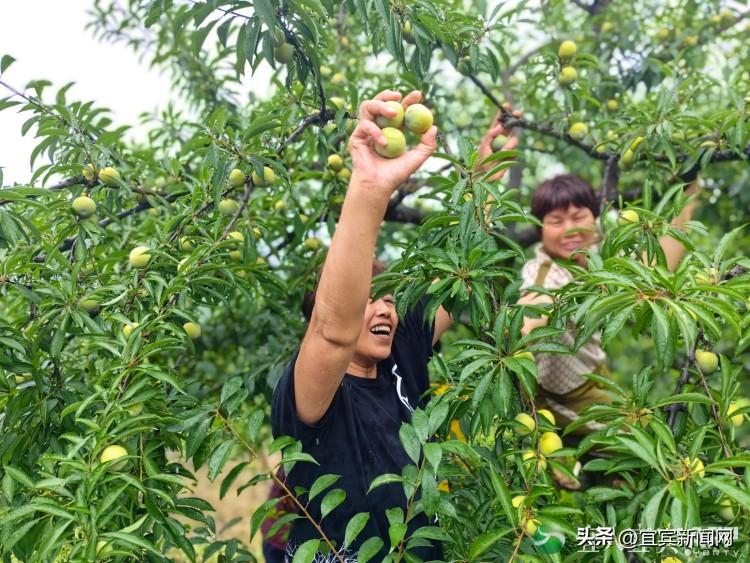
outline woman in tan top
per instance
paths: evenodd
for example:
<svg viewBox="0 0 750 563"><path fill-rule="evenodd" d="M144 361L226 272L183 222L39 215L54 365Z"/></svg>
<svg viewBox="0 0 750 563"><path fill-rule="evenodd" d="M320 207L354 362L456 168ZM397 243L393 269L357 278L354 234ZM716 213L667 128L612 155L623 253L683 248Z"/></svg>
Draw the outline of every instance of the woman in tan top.
<svg viewBox="0 0 750 563"><path fill-rule="evenodd" d="M572 174L562 174L545 181L535 189L530 212L542 223L540 230L541 241L534 249L535 254L522 268L522 296L518 304L535 304L552 303L552 298L548 295L532 291L534 287L550 290L560 289L573 280L573 275L560 260L570 260L585 268L588 255L577 251L593 248L597 238L596 221L598 214L597 198L593 189L586 181ZM592 373L606 374L606 353L601 349L600 334L596 334L574 354L537 354L535 358L538 372L537 408L550 408L555 415L557 424L564 428L586 407L593 404L613 402L611 396L583 374ZM491 141L498 135L510 136L504 150L512 149L517 142L497 120L482 140L479 151L480 160L491 154ZM666 236L659 239L670 271L675 269L684 255L685 248L673 238ZM692 219L698 198L693 198L672 222L672 227L679 228ZM535 328L547 325L547 317L536 318L526 317L521 333L526 335ZM575 434L586 434L603 427L593 421L576 430ZM570 347L574 342L575 328L571 326L571 330L563 334L559 341ZM699 191L699 183L695 178L684 192L690 197Z"/></svg>

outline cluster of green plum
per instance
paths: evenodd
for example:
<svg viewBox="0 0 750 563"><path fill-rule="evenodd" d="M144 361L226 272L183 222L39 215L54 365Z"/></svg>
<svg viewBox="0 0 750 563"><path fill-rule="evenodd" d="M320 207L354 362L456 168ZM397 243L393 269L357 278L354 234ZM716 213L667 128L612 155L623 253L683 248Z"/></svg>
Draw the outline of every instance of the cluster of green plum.
<svg viewBox="0 0 750 563"><path fill-rule="evenodd" d="M404 110L402 104L396 101L384 102L396 112L391 118L383 115L377 116L375 120L387 142L385 145L375 144L375 151L380 155L386 158L396 158L406 151L406 139L402 130L403 129L420 136L431 128L434 120L432 112L422 104L411 104Z"/></svg>

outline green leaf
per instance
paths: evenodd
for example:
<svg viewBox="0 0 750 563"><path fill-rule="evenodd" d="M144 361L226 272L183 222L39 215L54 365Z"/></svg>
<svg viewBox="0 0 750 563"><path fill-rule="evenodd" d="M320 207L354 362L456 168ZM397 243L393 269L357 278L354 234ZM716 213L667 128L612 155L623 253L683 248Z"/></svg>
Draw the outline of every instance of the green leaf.
<svg viewBox="0 0 750 563"><path fill-rule="evenodd" d="M407 529L406 523L400 522L395 522L389 526L389 537L391 548L397 548L402 540L404 539Z"/></svg>
<svg viewBox="0 0 750 563"><path fill-rule="evenodd" d="M435 526L423 526L415 531L411 536L411 538L418 538L427 539L444 542L453 542L453 538L440 528Z"/></svg>
<svg viewBox="0 0 750 563"><path fill-rule="evenodd" d="M15 58L10 55L5 54L7 55L3 55L2 59L0 59L0 74L3 74L15 60Z"/></svg>
<svg viewBox="0 0 750 563"><path fill-rule="evenodd" d="M342 489L335 489L328 492L323 498L321 505L321 519L324 518L337 507L346 499L346 492Z"/></svg>
<svg viewBox="0 0 750 563"><path fill-rule="evenodd" d="M262 21L267 25L269 29L274 29L276 24L275 11L273 4L270 0L255 0L254 5L257 12L260 16Z"/></svg>
<svg viewBox="0 0 750 563"><path fill-rule="evenodd" d="M13 533L6 538L2 544L3 547L6 552L11 552L12 549L19 540L26 536L26 533L36 524L42 519L40 517L27 522L15 529Z"/></svg>
<svg viewBox="0 0 750 563"><path fill-rule="evenodd" d="M337 480L341 479L339 475L329 474L324 474L316 479L310 488L308 495L308 500L312 500L320 493L334 484Z"/></svg>
<svg viewBox="0 0 750 563"><path fill-rule="evenodd" d="M198 450L202 444L212 423L213 418L207 414L195 427L188 435L186 442L186 454L187 458L192 458Z"/></svg>
<svg viewBox="0 0 750 563"><path fill-rule="evenodd" d="M41 536L42 540L37 547L36 555L38 555L40 561L48 560L48 556L55 548L59 538L73 522L72 520L65 521L60 523L56 526L53 526L54 521L50 520L49 525L46 526Z"/></svg>
<svg viewBox="0 0 750 563"><path fill-rule="evenodd" d="M659 463L653 453L654 449L648 449L640 444L633 438L629 436L618 436L617 440L635 455L650 465L655 469L661 473L662 469Z"/></svg>
<svg viewBox="0 0 750 563"><path fill-rule="evenodd" d="M750 495L747 491L729 483L722 479L711 477L705 477L702 481L706 484L713 486L721 491L731 499L743 505L746 509L750 509Z"/></svg>
<svg viewBox="0 0 750 563"><path fill-rule="evenodd" d="M653 403L653 407L659 407L675 403L700 403L710 405L715 402L701 393L679 393L681 394L672 395Z"/></svg>
<svg viewBox="0 0 750 563"><path fill-rule="evenodd" d="M289 453L285 452L282 459L283 464L301 461L304 462L313 463L317 465L321 465L313 458L313 456L305 452L293 452Z"/></svg>
<svg viewBox="0 0 750 563"><path fill-rule="evenodd" d="M513 528L507 528L505 529L499 529L485 533L477 537L473 542L469 551L469 560L473 561L483 554L500 540L504 536L510 532Z"/></svg>
<svg viewBox="0 0 750 563"><path fill-rule="evenodd" d="M34 484L30 477L23 471L19 469L15 468L11 466L4 466L4 471L9 475L16 481L20 483L29 488L34 488Z"/></svg>
<svg viewBox="0 0 750 563"><path fill-rule="evenodd" d="M436 474L441 460L442 454L442 449L439 443L432 442L424 443L424 450L425 458L433 469L433 474Z"/></svg>
<svg viewBox="0 0 750 563"><path fill-rule="evenodd" d="M249 540L252 540L261 524L280 501L280 498L272 498L265 501L253 514L251 518L251 528Z"/></svg>
<svg viewBox="0 0 750 563"><path fill-rule="evenodd" d="M667 486L663 486L656 494L650 495L650 498L643 511L641 517L641 528L654 529L656 526L656 521L659 509L662 499L668 488Z"/></svg>
<svg viewBox="0 0 750 563"><path fill-rule="evenodd" d="M648 300L648 303L653 313L652 328L652 335L654 339L656 353L659 366L662 368L671 364L672 355L669 351L673 349L670 345L670 339L669 322L662 308Z"/></svg>
<svg viewBox="0 0 750 563"><path fill-rule="evenodd" d="M420 458L421 446L419 438L416 432L412 426L404 422L399 431L399 438L407 454L414 463L418 465Z"/></svg>
<svg viewBox="0 0 750 563"><path fill-rule="evenodd" d="M209 480L213 481L223 468L228 461L235 443L233 439L228 439L215 448L208 462L209 470L208 474Z"/></svg>
<svg viewBox="0 0 750 563"><path fill-rule="evenodd" d="M162 558L162 554L154 547L152 543L147 540L129 533L115 532L109 532L100 535L100 537L104 539L112 539L125 544L141 548L147 550L158 558Z"/></svg>
<svg viewBox="0 0 750 563"><path fill-rule="evenodd" d="M512 505L509 488L496 470L492 467L489 467L490 479L497 498L500 502L502 507L509 522L515 522L517 515L517 511Z"/></svg>
<svg viewBox="0 0 750 563"><path fill-rule="evenodd" d="M310 563L316 555L320 543L320 539L312 539L304 542L295 552L292 563Z"/></svg>
<svg viewBox="0 0 750 563"><path fill-rule="evenodd" d="M223 499L229 489L243 468L250 464L247 460L239 463L234 467L232 469L222 481L220 488L220 499Z"/></svg>
<svg viewBox="0 0 750 563"><path fill-rule="evenodd" d="M357 553L357 563L365 563L380 551L384 543L382 539L378 537L371 537L362 543Z"/></svg>
<svg viewBox="0 0 750 563"><path fill-rule="evenodd" d="M260 410L255 410L249 418L247 427L248 437L253 443L258 437L258 433L261 427L261 425L264 419L264 413Z"/></svg>
<svg viewBox="0 0 750 563"><path fill-rule="evenodd" d="M355 540L367 523L370 517L370 512L360 512L353 516L348 523L346 528L343 546L345 549L351 545Z"/></svg>
<svg viewBox="0 0 750 563"><path fill-rule="evenodd" d="M403 483L404 479L402 476L394 474L384 474L380 475L373 480L368 490L368 494L374 489L385 484L396 483Z"/></svg>
<svg viewBox="0 0 750 563"><path fill-rule="evenodd" d="M586 502L594 504L602 504L608 501L619 498L632 498L632 493L624 490L605 487L591 487L585 491L585 496Z"/></svg>

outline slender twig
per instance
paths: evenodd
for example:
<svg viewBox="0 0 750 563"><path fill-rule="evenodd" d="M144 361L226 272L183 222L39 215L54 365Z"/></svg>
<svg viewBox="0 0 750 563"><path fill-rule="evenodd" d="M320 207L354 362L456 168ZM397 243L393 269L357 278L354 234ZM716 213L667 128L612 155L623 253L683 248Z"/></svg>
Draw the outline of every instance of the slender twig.
<svg viewBox="0 0 750 563"><path fill-rule="evenodd" d="M711 407L712 414L715 421L719 436L720 442L724 451L724 455L728 458L732 456L732 452L726 440L722 426L722 422L720 418L717 406L702 370L698 367L699 376L707 397L712 400Z"/></svg>
<svg viewBox="0 0 750 563"><path fill-rule="evenodd" d="M222 233L222 239L227 237L228 233L233 229L236 222L246 207L249 200L250 195L255 187L255 185L251 178L246 183L243 197L239 206Z"/></svg>
<svg viewBox="0 0 750 563"><path fill-rule="evenodd" d="M291 143L297 140L302 133L311 125L316 124L321 125L335 118L335 113L329 110L324 109L307 116L293 132L284 140L280 143L275 152L279 154Z"/></svg>
<svg viewBox="0 0 750 563"><path fill-rule="evenodd" d="M697 344L701 337L703 331L699 331L698 336L689 349L688 354L683 363L681 374L676 384L673 395L677 395L681 393L683 386L689 382L690 378L690 373L689 368L695 361L695 352ZM666 410L669 414L668 423L669 426L674 432L675 428L677 414L686 408L683 403L673 403L668 406Z"/></svg>
<svg viewBox="0 0 750 563"><path fill-rule="evenodd" d="M37 108L44 113L53 117L60 121L68 127L86 136L90 141L95 142L96 138L91 134L76 127L62 116L52 111L38 99L27 96L2 80L0 80L0 85L11 91L15 95L25 100Z"/></svg>
<svg viewBox="0 0 750 563"><path fill-rule="evenodd" d="M534 56L549 46L553 42L547 42L539 45L518 58L515 62L502 72L503 81L505 82L522 66Z"/></svg>
<svg viewBox="0 0 750 563"><path fill-rule="evenodd" d="M420 482L421 484L425 465L424 455L419 466L416 481L414 484L412 493L407 502L407 508L404 520L408 525L410 511L413 507L413 504L415 500L416 494L420 487ZM397 554L397 562L403 558L404 543L406 539L405 533L399 544Z"/></svg>
<svg viewBox="0 0 750 563"><path fill-rule="evenodd" d="M295 503L302 514L309 520L333 554L340 563L345 563L345 560L322 529L319 523L312 516L308 511L306 507L288 487L284 480L280 479L275 472L271 472L271 477ZM222 414L218 408L215 414L235 438L253 457L257 457L255 450L232 426L226 418Z"/></svg>

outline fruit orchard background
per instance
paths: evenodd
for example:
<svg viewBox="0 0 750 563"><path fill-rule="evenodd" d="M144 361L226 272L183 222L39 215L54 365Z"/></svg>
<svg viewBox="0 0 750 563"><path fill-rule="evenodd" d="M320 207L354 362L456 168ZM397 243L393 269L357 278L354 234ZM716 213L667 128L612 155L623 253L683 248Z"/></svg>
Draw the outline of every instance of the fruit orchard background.
<svg viewBox="0 0 750 563"><path fill-rule="evenodd" d="M22 111L28 119L19 133L36 136L31 184L2 187L0 209L0 551L5 561L165 560L170 558L252 560L248 541L270 505L262 505L238 540L218 540L210 504L186 491L193 482L189 467L203 468L224 497L266 481L270 475L256 459L283 452L287 463L307 463L294 444L268 435L269 398L280 371L305 330L298 305L324 255L346 189L346 176L326 169L327 156L344 151L359 101L385 88L422 90L441 131L439 154L394 196L378 246L393 267L378 286L395 291L401 311L430 287L432 311L442 302L460 320L431 364L435 382L448 388L401 433L415 464L392 478L420 491L407 514L392 513L392 560L409 560L418 538L399 538L403 520L420 510L440 516L440 528L424 528L419 536L444 539L450 560L559 560L574 553L578 526L651 527L738 526L735 552L711 560L747 560L750 511L748 424L732 424L748 385L748 180L750 81L747 8L737 2L558 1L538 3L258 0L251 2L93 2L90 26L98 38L133 49L145 62L168 70L187 111L166 107L142 119L151 131L142 143L125 142L126 125L111 122L107 110L43 79L15 85L11 54L0 58L1 111ZM579 174L599 188L607 240L576 284L559 293L548 328L520 339L519 272L535 232L526 208L537 181L563 169ZM525 438L512 432L516 412L530 412L535 365L517 352L561 351L552 338L572 319L581 327L581 339L602 328L620 404L590 411L606 428L580 447L549 458L544 472L521 462L522 451L536 450L538 431ZM704 187L703 204L683 241L691 251L675 274L666 273L656 242L684 203L676 177L697 167ZM477 142L504 101L525 112L522 119L501 113L522 139L518 152L496 156L497 166L517 162L499 185L473 171ZM624 480L571 495L554 487L550 471L583 454L594 440L614 456L585 467ZM237 80L265 63L276 68L267 100L235 95ZM567 540L561 554L544 554L522 531L531 518L562 531ZM693 361L696 348L720 352L720 370L704 374ZM96 215L83 219L71 211L71 201L85 193L96 202ZM128 254L138 245L151 249L147 268L132 268ZM100 463L100 454L114 444L127 449L127 461ZM610 208L636 209L639 223L618 226ZM110 186L84 170L88 163L118 171ZM577 42L577 55L568 62L556 57L564 39ZM268 165L277 179L266 187L249 179ZM578 79L565 87L557 81L563 65L575 67ZM226 181L233 167L248 174L248 182L234 189ZM214 204L225 198L237 201L236 211L222 215ZM580 142L566 133L579 120L589 129ZM635 258L645 251L661 265L647 270ZM202 335L191 341L182 324L200 323ZM458 420L466 443L449 434L450 420ZM628 557L612 546L605 557L622 562ZM344 500L329 484L329 507ZM519 508L510 503L519 493L527 497Z"/></svg>

